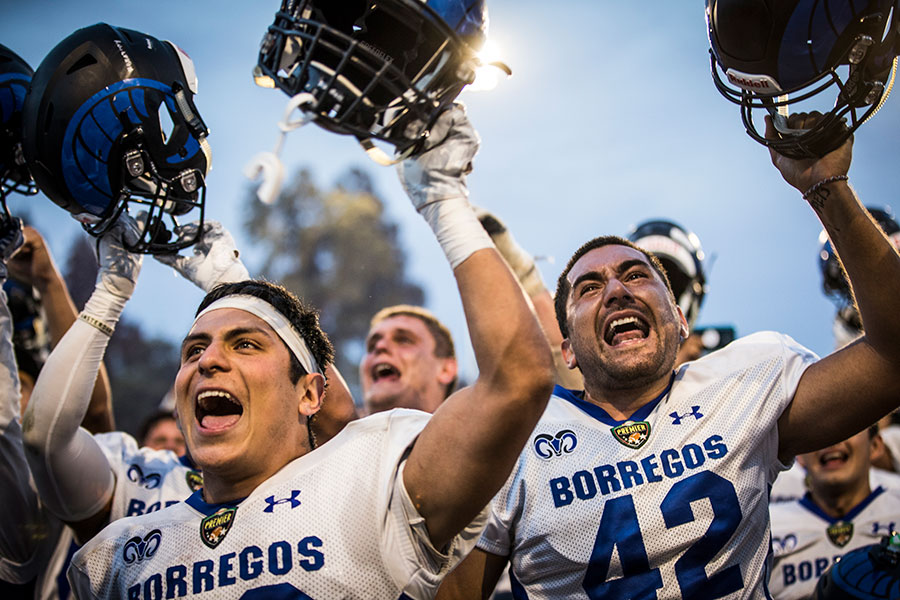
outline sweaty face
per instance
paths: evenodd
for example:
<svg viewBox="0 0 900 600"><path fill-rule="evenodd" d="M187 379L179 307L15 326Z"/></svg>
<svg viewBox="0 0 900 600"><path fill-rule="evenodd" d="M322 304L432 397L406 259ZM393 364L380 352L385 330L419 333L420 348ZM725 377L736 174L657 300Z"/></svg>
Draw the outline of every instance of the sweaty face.
<svg viewBox="0 0 900 600"><path fill-rule="evenodd" d="M870 466L870 455L872 447L871 437L867 431L863 431L843 441L815 452L799 455L798 460L806 469L809 480L810 487L820 487L833 493L868 481L868 474Z"/></svg>
<svg viewBox="0 0 900 600"><path fill-rule="evenodd" d="M147 435L143 441L142 445L152 449L163 450L170 450L180 456L184 454L185 450L185 443L183 435L174 419L168 418L159 420L148 432Z"/></svg>
<svg viewBox="0 0 900 600"><path fill-rule="evenodd" d="M254 315L239 309L225 308L209 312L198 320L182 344L181 365L175 384L177 412L192 459L208 474L215 474L231 480L263 480L290 461L308 451L306 417L316 411L305 404L304 397L310 375L301 377L295 386L290 380L290 354L283 342L268 324Z"/></svg>
<svg viewBox="0 0 900 600"><path fill-rule="evenodd" d="M371 329L367 338L365 355L360 365L360 376L366 409L371 413L398 408L413 408L433 413L444 399L446 386L454 379L456 372L456 363L454 359L440 358L435 355L435 340L425 324L421 319L407 315L398 315L382 320Z"/></svg>
<svg viewBox="0 0 900 600"><path fill-rule="evenodd" d="M569 337L563 343L563 351L567 361L580 367L588 386L598 386L602 389L628 389L642 387L668 376L674 366L676 354L681 338L687 335L687 325L673 301L663 280L642 253L626 246L608 245L588 251L577 261L566 277L571 287L567 304L567 318Z"/></svg>

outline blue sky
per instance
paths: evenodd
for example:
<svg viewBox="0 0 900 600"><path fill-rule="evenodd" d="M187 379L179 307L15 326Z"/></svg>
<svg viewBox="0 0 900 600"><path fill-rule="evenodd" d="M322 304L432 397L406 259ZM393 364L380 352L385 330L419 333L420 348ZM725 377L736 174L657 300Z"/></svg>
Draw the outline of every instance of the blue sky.
<svg viewBox="0 0 900 600"><path fill-rule="evenodd" d="M545 259L539 263L546 282L552 286L569 256L583 242L601 233L625 234L634 223L650 218L669 218L697 233L707 254L709 292L698 325L733 324L740 335L767 329L785 332L821 355L831 351L833 306L822 294L817 260L819 224L813 212L771 165L767 151L744 134L737 108L719 95L710 78L703 0L626 2L568 0L562 4L535 0L489 0L490 38L500 46L515 75L490 92L464 92L461 97L484 141L469 183L472 200L498 213L525 247ZM256 153L273 148L286 95L254 86L250 76L260 40L280 3L275 0L227 3L204 0L158 0L151 5L133 0L0 0L0 42L22 55L35 69L53 45L77 28L103 21L174 41L193 57L200 81L196 104L211 131L214 167L208 179L207 214L231 228L253 272L255 243L241 233L248 183L240 171ZM427 303L462 341L466 330L450 269L426 225L410 206L392 170L370 163L353 140L309 126L289 135L283 156L289 173L300 164L310 167L321 185L328 185L350 166L359 165L371 172L394 220L400 223L402 242L410 257L411 276L426 289ZM900 141L900 99L890 98L880 113L857 133L850 179L866 205L890 205L897 215L900 205L893 183ZM149 259L126 314L157 334L179 341L202 294L165 267ZM52 203L41 197L11 200L11 210L27 210L61 262L80 226ZM461 342L461 366L467 378L476 371L470 349Z"/></svg>

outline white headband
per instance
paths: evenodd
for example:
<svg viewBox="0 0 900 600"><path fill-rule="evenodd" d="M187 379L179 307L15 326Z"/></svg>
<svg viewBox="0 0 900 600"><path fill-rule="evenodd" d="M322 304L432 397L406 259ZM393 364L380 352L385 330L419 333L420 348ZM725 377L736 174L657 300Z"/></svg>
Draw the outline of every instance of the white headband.
<svg viewBox="0 0 900 600"><path fill-rule="evenodd" d="M266 322L286 344L293 354L308 373L322 373L303 338L287 319L269 303L255 296L239 294L224 297L212 303L197 315L194 324L203 316L211 311L224 308L232 308L242 310L252 314Z"/></svg>

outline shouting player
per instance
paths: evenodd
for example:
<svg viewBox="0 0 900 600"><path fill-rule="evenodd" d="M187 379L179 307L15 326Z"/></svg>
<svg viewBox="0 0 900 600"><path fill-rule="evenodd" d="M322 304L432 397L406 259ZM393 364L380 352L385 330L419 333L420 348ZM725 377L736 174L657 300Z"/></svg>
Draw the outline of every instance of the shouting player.
<svg viewBox="0 0 900 600"><path fill-rule="evenodd" d="M527 598L747 598L763 596L768 574L768 486L797 454L825 447L860 431L896 406L900 386L892 375L900 366L900 322L895 318L900 290L900 256L859 202L847 181L852 140L819 160L794 160L772 153L772 160L786 180L803 194L828 231L852 283L867 334L851 345L820 360L785 335L757 333L675 370L675 355L688 326L655 259L623 239L607 237L590 241L577 251L558 280L556 303L565 356L586 378L583 394L557 390L511 478L492 503L492 514L479 548L446 584L445 597L471 598L488 593L505 563L511 560L514 585ZM816 123L816 116L794 115L789 122L797 129Z"/></svg>

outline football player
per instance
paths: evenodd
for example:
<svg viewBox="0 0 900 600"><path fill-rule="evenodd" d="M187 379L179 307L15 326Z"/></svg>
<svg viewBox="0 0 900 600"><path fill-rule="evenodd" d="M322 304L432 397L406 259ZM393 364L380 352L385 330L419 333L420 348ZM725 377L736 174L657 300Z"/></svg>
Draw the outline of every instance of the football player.
<svg viewBox="0 0 900 600"><path fill-rule="evenodd" d="M388 411L355 421L320 449L313 449L300 433L321 404L322 368L330 359L330 345L307 309L273 287L249 281L220 287L207 295L182 346L182 365L176 381L177 408L191 456L204 470L204 488L185 503L133 519L116 522L78 551L69 576L82 597L189 595L215 590L219 595L364 598L431 597L442 577L474 543L483 522L477 516L505 479L546 402L552 378L549 348L522 292L468 205L465 177L479 142L460 107L444 112L432 129L425 152L401 164L401 178L414 205L434 230L457 279L480 374L473 386L454 393L430 419L424 412Z"/></svg>
<svg viewBox="0 0 900 600"><path fill-rule="evenodd" d="M786 336L766 331L745 337L722 350L675 369L676 352L688 326L656 259L621 238L605 237L588 242L577 251L558 280L556 299L557 317L564 337L563 352L572 367L579 366L586 381L583 394L557 390L510 480L493 501L490 522L474 554L447 581L446 597L470 598L489 593L502 567L511 560L514 590L530 598L679 598L683 597L744 598L763 596L768 574L768 486L796 455L830 445L859 431L896 406L900 387L892 375L900 365L900 322L895 318L900 290L900 256L856 198L847 181L852 139L819 160L794 160L772 152L772 161L791 186L800 191L821 220L841 257L854 289L867 334L855 343L821 360ZM805 129L816 124L817 115L792 115L790 126Z"/></svg>
<svg viewBox="0 0 900 600"><path fill-rule="evenodd" d="M874 544L900 526L900 493L878 486L872 489L869 478L870 460L877 432L877 424L841 442L817 451L799 455L796 460L805 467L808 492L800 501L773 503L770 510L774 557L774 564L768 588L776 600L812 598L818 581L832 563L848 552L858 547Z"/></svg>

